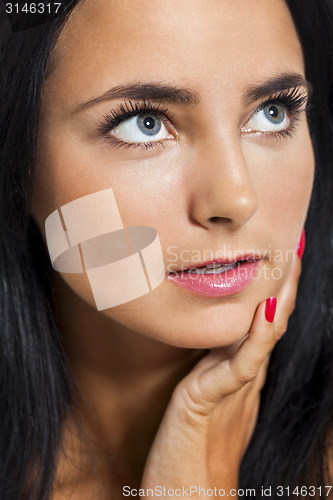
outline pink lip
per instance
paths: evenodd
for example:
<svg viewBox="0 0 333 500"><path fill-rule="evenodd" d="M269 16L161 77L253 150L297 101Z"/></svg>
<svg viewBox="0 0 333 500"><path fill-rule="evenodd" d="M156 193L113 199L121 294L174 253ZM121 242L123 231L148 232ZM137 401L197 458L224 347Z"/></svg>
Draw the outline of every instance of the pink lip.
<svg viewBox="0 0 333 500"><path fill-rule="evenodd" d="M262 259L260 255L249 254L243 255L243 254L230 259L214 259L200 263L196 263L186 268L181 268L176 271L180 272L184 270L193 269L214 263L219 264L229 264L233 263L237 261L244 261L248 260L249 261Z"/></svg>
<svg viewBox="0 0 333 500"><path fill-rule="evenodd" d="M248 286L257 275L257 271L263 259L256 259L258 260L240 262L235 268L226 271L220 274L199 274L195 271L189 272L176 271L169 274L168 277L175 285L186 289L193 293L200 295L212 297L218 297L230 295L240 292ZM235 262L235 260L227 262ZM188 269L194 269L193 267Z"/></svg>

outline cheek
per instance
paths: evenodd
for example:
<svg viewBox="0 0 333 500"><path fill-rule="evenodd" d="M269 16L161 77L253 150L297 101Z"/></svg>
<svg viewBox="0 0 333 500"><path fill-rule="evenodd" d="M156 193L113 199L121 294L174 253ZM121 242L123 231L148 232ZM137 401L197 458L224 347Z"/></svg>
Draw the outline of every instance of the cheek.
<svg viewBox="0 0 333 500"><path fill-rule="evenodd" d="M286 145L275 150L269 147L265 150L261 147L248 151L247 159L254 185L256 186L260 202L258 211L253 218L252 227L260 234L259 239L267 253L267 260L262 277L267 296L276 295L281 287L288 272L291 262L295 257L295 251L305 222L311 196L315 169L313 149L307 126L303 131L298 133L295 138L287 139Z"/></svg>
<svg viewBox="0 0 333 500"><path fill-rule="evenodd" d="M130 154L127 160L125 154L121 155L110 146L101 141L90 143L64 123L62 127L55 126L51 118L46 118L42 125L38 143L39 145L35 189L36 211L41 227L47 217L54 209L82 196L111 187L114 191L124 225L134 225L139 224L153 226L152 220L159 221L169 212L165 208L173 205L173 188L177 180L174 175L168 175L175 160L173 152L168 155L164 155L163 162L159 157L133 162Z"/></svg>
<svg viewBox="0 0 333 500"><path fill-rule="evenodd" d="M271 185L262 195L263 202L270 217L271 222L277 226L287 226L288 224L298 226L305 220L311 194L313 179L313 169L306 163L297 164L298 158L295 158L291 170L287 164L279 168L279 172L277 176L272 176Z"/></svg>
<svg viewBox="0 0 333 500"><path fill-rule="evenodd" d="M260 205L260 219L266 228L271 228L272 245L278 248L292 248L296 245L306 217L312 190L314 175L314 158L312 145L307 127L304 127L304 131L298 134L295 138L287 139L288 143L282 148L268 153L260 158L253 170L256 176L255 181L259 191Z"/></svg>
<svg viewBox="0 0 333 500"><path fill-rule="evenodd" d="M162 207L161 200L166 200L165 196L161 197L163 189L167 195L167 184L156 181L156 176L151 175L152 169L150 165L136 171L129 162L112 161L112 157L106 161L105 154L91 154L92 147L83 155L84 148L82 144L76 144L77 150L81 153L76 155L75 141L73 137L69 140L61 130L54 134L57 139L52 140L48 131L53 128L44 124L43 131L39 138L38 165L35 188L34 215L45 238L45 220L53 212L68 203L86 196L109 188L113 190L121 218L123 226L147 226L157 228L159 236L163 231L159 216L166 212ZM86 274L59 273L62 279L75 294L96 309L94 297ZM158 271L159 277L162 272Z"/></svg>

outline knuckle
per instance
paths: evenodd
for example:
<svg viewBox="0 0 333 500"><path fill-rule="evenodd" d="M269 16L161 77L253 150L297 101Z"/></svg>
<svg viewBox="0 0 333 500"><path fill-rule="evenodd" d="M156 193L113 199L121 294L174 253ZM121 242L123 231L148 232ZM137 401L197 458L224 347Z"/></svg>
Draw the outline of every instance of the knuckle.
<svg viewBox="0 0 333 500"><path fill-rule="evenodd" d="M187 412L191 415L203 415L207 413L207 409L205 403L205 398L200 386L200 385L196 379L184 383L180 383L174 390L172 395L172 399L173 403L179 408L181 408Z"/></svg>
<svg viewBox="0 0 333 500"><path fill-rule="evenodd" d="M270 361L270 353L265 360L260 368L258 375L258 380L260 391L264 386L266 381L269 363Z"/></svg>
<svg viewBox="0 0 333 500"><path fill-rule="evenodd" d="M272 347L272 342L275 343L275 329L274 327L273 333L268 336L264 338L258 339L258 354L260 353L264 353L266 356L267 352L269 352Z"/></svg>
<svg viewBox="0 0 333 500"><path fill-rule="evenodd" d="M246 367L248 368L243 368L235 373L234 372L234 376L236 380L240 385L244 385L254 380L258 373L258 370L254 367Z"/></svg>
<svg viewBox="0 0 333 500"><path fill-rule="evenodd" d="M274 335L275 343L282 337L287 330L288 325L288 321L284 320L280 320L275 326Z"/></svg>

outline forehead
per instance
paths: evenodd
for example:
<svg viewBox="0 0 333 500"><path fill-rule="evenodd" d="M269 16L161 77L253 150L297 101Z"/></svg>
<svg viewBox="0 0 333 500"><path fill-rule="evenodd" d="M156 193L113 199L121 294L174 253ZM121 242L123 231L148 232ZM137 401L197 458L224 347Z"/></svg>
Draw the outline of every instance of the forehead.
<svg viewBox="0 0 333 500"><path fill-rule="evenodd" d="M58 40L53 54L54 70L49 78L73 103L82 98L88 98L107 89L111 81L115 85L134 80L140 81L153 80L173 82L184 85L195 82L197 88L206 87L208 82L211 89L233 90L286 70L303 70L302 49L290 13L284 0L181 0L81 0L73 11Z"/></svg>

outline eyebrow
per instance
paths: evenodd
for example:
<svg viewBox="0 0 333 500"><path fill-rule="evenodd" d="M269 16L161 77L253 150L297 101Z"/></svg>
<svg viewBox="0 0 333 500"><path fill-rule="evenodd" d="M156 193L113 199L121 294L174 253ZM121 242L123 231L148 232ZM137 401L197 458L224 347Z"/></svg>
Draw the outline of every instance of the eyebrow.
<svg viewBox="0 0 333 500"><path fill-rule="evenodd" d="M296 73L286 73L274 78L265 81L261 84L251 87L247 89L244 95L244 103L249 104L260 99L264 98L282 91L294 88L305 86L310 96L312 92L312 85L306 79L303 75Z"/></svg>
<svg viewBox="0 0 333 500"><path fill-rule="evenodd" d="M87 101L75 108L74 113L78 112L98 103L115 99L120 99L122 98L143 101L154 101L187 105L194 105L198 104L200 100L200 96L197 91L189 89L181 88L171 84L167 84L159 82L149 83L139 83L127 84L117 86L110 89L100 96Z"/></svg>
<svg viewBox="0 0 333 500"><path fill-rule="evenodd" d="M200 103L200 94L197 90L179 87L175 85L161 82L143 83L139 83L124 84L111 88L101 95L76 106L73 112L75 114L96 104L107 101L117 99L131 99L141 101L150 101L170 103L186 105L196 105ZM243 99L245 104L249 104L257 100L287 89L303 86L311 93L312 87L310 83L301 74L295 73L286 73L277 77L267 80L260 84L251 87L246 90Z"/></svg>

